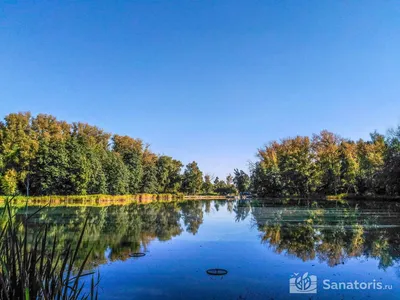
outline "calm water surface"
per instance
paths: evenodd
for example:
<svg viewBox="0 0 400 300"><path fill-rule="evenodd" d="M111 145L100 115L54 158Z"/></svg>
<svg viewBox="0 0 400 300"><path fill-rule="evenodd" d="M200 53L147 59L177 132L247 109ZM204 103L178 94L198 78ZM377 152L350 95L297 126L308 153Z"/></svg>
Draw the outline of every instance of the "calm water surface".
<svg viewBox="0 0 400 300"><path fill-rule="evenodd" d="M86 215L90 215L81 259L90 247L94 249L90 259L90 267L101 273L100 299L352 299L400 299L400 203L372 202L357 202L339 203L335 202L286 200L250 200L244 201L198 201L102 207L68 206L49 207L33 220L33 224L49 223L53 234L58 233L62 243L77 237ZM289 294L289 280L294 273L306 274L317 276L317 294ZM385 286L392 286L391 290L325 290L323 280L334 282L380 282ZM229 272L225 277L214 277L206 274L206 270L212 268L224 268ZM146 256L139 258L132 258L128 255L135 252L145 252Z"/></svg>

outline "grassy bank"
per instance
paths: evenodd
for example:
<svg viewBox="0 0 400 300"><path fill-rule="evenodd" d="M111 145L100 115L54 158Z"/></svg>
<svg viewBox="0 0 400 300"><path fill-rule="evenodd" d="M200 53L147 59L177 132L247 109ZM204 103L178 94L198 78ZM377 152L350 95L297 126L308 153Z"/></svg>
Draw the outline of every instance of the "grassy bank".
<svg viewBox="0 0 400 300"><path fill-rule="evenodd" d="M358 200L377 201L400 201L400 196L377 195L365 195L345 194L340 194L338 195L332 195L326 196L327 201L328 200Z"/></svg>
<svg viewBox="0 0 400 300"><path fill-rule="evenodd" d="M99 194L95 195L62 195L40 196L34 196L30 197L22 196L16 196L13 201L17 203L40 204L46 203L55 204L85 204L108 205L116 204L139 203L145 203L163 201L183 200L184 198L183 194L146 194L124 195L106 195ZM0 196L0 202L4 202L7 197L5 196Z"/></svg>
<svg viewBox="0 0 400 300"><path fill-rule="evenodd" d="M394 202L399 201L400 203L400 196L375 195L366 195L344 194L339 194L337 195L314 195L307 197L292 196L276 197L256 197L257 200L281 199L289 201L290 200L301 200L322 201L326 200L335 201L344 201L348 200L361 201L390 201Z"/></svg>
<svg viewBox="0 0 400 300"><path fill-rule="evenodd" d="M62 195L40 196L33 196L29 197L23 196L15 196L12 201L16 204L23 204L27 203L31 205L41 205L49 203L51 205L71 205L75 206L80 205L93 205L97 206L118 205L125 205L131 203L140 203L163 202L173 201L192 200L203 200L226 199L226 196L212 195L184 195L180 193L178 194L145 194L123 195L105 195L101 194L91 195ZM4 203L6 196L0 196L0 203Z"/></svg>
<svg viewBox="0 0 400 300"><path fill-rule="evenodd" d="M227 198L226 196L216 195L185 195L183 198L186 200L219 200L223 200Z"/></svg>

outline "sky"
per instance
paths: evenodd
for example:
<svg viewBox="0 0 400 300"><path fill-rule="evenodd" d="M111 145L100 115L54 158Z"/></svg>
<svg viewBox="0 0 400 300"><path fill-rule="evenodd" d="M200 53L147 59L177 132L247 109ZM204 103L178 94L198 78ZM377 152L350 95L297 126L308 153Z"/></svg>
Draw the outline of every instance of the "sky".
<svg viewBox="0 0 400 300"><path fill-rule="evenodd" d="M155 153L170 155L186 164L195 160L203 172L222 177L236 168L247 169L249 161L256 161L256 150L270 141L297 135L309 135L327 129L349 139L368 138L370 132L377 130L383 133L400 123L400 6L398 1L231 1L104 1L1 1L0 6L0 119L12 112L27 111L50 114L69 122L80 121L99 126L106 131L143 139Z"/></svg>

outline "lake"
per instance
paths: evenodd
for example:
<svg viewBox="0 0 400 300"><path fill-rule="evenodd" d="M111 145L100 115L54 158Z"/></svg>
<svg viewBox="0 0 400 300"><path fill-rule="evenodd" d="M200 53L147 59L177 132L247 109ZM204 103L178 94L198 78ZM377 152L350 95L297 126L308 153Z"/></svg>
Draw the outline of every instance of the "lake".
<svg viewBox="0 0 400 300"><path fill-rule="evenodd" d="M48 223L50 235L58 234L60 250L69 241L77 238L88 213L89 222L84 239L84 247L79 255L82 260L88 250L94 248L89 260L89 269L100 271L100 299L379 299L400 299L400 203L367 201L349 202L270 199L265 200L207 201L195 201L121 205L101 207L80 205L52 206L43 210L31 220L32 231L41 224ZM207 275L206 270L214 268L224 269L229 272L224 276ZM145 253L144 257L130 257L132 253ZM26 213L25 208L19 208L18 214ZM34 211L37 207L28 207L28 213Z"/></svg>

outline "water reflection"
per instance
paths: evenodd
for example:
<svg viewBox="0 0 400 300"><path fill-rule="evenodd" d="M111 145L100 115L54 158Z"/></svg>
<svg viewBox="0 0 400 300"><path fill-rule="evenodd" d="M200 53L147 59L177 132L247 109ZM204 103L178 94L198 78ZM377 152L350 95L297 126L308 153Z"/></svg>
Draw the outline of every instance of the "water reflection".
<svg viewBox="0 0 400 300"><path fill-rule="evenodd" d="M346 263L349 259L358 257L373 258L379 261L379 268L384 269L398 264L400 256L400 218L400 205L395 203L360 202L348 203L283 200L262 201L255 200L251 201L196 201L101 207L69 206L59 206L46 208L30 221L32 233L39 225L48 224L50 235L58 235L58 246L61 250L67 242L75 238L82 228L85 218L89 215L89 224L84 239L84 247L79 254L82 260L90 247L94 249L89 260L93 267L118 260L122 261L130 259L129 254L135 252L145 252L153 240L167 241L186 232L195 235L199 233L206 215L213 213L216 217L223 211L238 223L248 221L259 232L259 241L276 253L298 258L304 261L317 259L331 267ZM25 208L18 209L18 216L35 211L36 207L29 207L27 212Z"/></svg>
<svg viewBox="0 0 400 300"><path fill-rule="evenodd" d="M346 203L338 206L337 203L323 202L302 203L301 207L291 206L288 202L284 208L278 204L266 202L251 208L256 226L261 233L260 237L262 242L273 249L277 253L298 257L304 261L317 259L321 262L325 262L331 267L341 264L345 264L348 259L356 257L373 258L379 260L379 268L387 268L399 262L400 254L400 237L399 224L400 208L398 203Z"/></svg>

